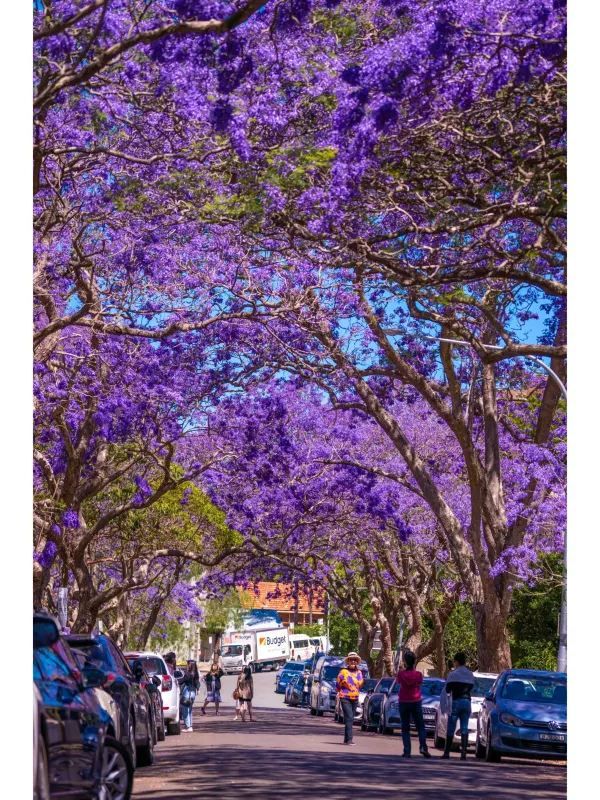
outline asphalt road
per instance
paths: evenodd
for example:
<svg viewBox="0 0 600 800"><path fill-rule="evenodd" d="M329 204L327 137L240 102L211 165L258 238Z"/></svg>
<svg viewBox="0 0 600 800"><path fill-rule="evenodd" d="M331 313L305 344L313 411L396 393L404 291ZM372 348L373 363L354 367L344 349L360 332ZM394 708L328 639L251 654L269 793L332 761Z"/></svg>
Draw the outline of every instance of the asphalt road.
<svg viewBox="0 0 600 800"><path fill-rule="evenodd" d="M355 729L355 748L343 746L343 728L334 723L331 716L311 717L306 709L289 709L273 691L274 673L255 674L255 723L233 721L234 702L231 698L235 676L224 677L222 693L224 704L218 717L210 705L206 716L202 716L197 705L194 710L194 732L168 738L156 747L155 765L136 771L133 796L139 800L191 800L195 798L218 798L222 800L348 800L380 800L394 798L405 800L479 800L484 797L493 800L563 800L566 796L566 769L563 764L505 759L498 765L478 762L470 750L467 762L460 762L456 753L447 761L441 760L437 750L429 761L416 754L417 742L413 738L413 757L409 760L400 758L402 750L400 734L388 737Z"/></svg>

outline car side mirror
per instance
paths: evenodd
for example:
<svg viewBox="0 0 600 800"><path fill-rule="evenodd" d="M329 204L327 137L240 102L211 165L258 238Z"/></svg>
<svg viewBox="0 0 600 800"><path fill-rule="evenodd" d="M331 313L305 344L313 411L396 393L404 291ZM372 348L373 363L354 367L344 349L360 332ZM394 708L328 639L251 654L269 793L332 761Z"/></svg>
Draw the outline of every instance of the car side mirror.
<svg viewBox="0 0 600 800"><path fill-rule="evenodd" d="M495 697L493 692L487 692L485 695L485 699L490 701L494 701Z"/></svg>
<svg viewBox="0 0 600 800"><path fill-rule="evenodd" d="M89 666L84 669L83 674L83 683L86 688L94 688L103 686L107 680L107 673L101 669Z"/></svg>
<svg viewBox="0 0 600 800"><path fill-rule="evenodd" d="M161 686L161 680L157 675L153 675L151 679L152 683L156 686L159 687Z"/></svg>

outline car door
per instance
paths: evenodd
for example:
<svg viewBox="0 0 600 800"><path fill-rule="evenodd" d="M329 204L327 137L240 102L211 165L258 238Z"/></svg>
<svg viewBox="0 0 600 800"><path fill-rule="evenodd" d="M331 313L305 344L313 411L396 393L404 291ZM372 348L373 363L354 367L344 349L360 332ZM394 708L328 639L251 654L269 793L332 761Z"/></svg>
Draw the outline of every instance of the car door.
<svg viewBox="0 0 600 800"><path fill-rule="evenodd" d="M60 796L78 791L88 791L94 782L99 763L98 758L100 743L98 739L97 716L88 696L79 684L68 666L50 646L34 650L33 659L34 679L41 694L44 707L44 724L46 728L51 796Z"/></svg>
<svg viewBox="0 0 600 800"><path fill-rule="evenodd" d="M487 732L490 722L490 716L495 704L495 699L499 684L499 679L497 679L492 686L489 691L483 699L479 713L478 724L478 729L481 741L483 743L487 742ZM488 695L494 698L494 699L488 699Z"/></svg>
<svg viewBox="0 0 600 800"><path fill-rule="evenodd" d="M127 661L121 652L114 644L111 640L107 639L106 642L111 654L111 656L117 666L122 677L128 683L130 695L134 709L135 719L135 734L136 742L146 742L148 738L148 733L151 729L150 724L150 709L149 711L150 700L147 692L139 684L135 679Z"/></svg>

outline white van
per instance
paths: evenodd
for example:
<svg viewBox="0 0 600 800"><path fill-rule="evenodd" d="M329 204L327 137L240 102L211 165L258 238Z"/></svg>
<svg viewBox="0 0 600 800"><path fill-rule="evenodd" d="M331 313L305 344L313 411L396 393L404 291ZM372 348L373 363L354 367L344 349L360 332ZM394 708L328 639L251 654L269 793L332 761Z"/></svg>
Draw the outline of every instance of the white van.
<svg viewBox="0 0 600 800"><path fill-rule="evenodd" d="M290 660L306 660L312 657L315 651L315 647L311 643L308 636L305 634L289 635Z"/></svg>

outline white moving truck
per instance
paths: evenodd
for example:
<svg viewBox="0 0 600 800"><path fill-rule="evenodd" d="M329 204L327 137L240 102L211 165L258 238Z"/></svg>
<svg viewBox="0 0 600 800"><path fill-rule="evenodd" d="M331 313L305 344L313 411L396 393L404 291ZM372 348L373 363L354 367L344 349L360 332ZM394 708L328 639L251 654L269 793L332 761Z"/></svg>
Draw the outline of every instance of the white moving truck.
<svg viewBox="0 0 600 800"><path fill-rule="evenodd" d="M253 671L260 671L267 668L276 669L288 660L290 651L289 645L288 630L284 627L261 630L247 630L231 632L227 637L228 643L224 644L221 653L225 673L240 672L246 666L250 666Z"/></svg>

